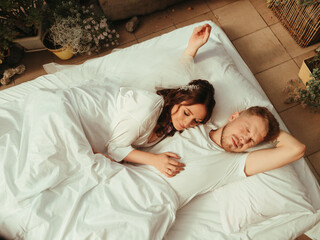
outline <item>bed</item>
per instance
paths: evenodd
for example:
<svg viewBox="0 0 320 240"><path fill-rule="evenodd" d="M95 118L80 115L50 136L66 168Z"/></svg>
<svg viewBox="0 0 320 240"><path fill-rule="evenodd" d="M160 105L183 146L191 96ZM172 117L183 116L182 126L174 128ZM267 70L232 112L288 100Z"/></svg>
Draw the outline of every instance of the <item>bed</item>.
<svg viewBox="0 0 320 240"><path fill-rule="evenodd" d="M212 22L207 21L188 26L136 45L116 51L106 56L90 60L78 66L63 66L55 64L46 65L45 68L49 74L0 92L0 147L1 165L0 234L9 239L164 239L168 240L193 239L294 239L304 233L313 239L320 239L320 187L303 158L287 166L238 181L230 183L215 190L198 196L182 208L178 206L176 196L172 189L164 184L162 179L136 166L116 164L106 160L101 154L92 154L83 133L77 129L72 107L68 106L63 108L61 123L48 121L44 127L51 130L44 133L48 141L54 140L53 149L46 149L46 156L37 157L44 140L27 138L35 131L27 126L37 120L36 116L27 120L19 115L19 108L24 109L24 102L18 100L37 95L38 89L47 88L49 93L37 99L55 101L50 94L50 90L64 89L88 82L93 84L116 80L120 85L140 87L149 90L164 82L161 73L155 70L158 65L163 69L168 63L160 52L168 52L167 56L175 58L180 56L194 27L206 23L212 25L212 32L208 43L200 49L195 59L197 70L194 74L212 82L216 90L216 105L211 121L221 127L232 112L254 105L262 105L268 107L279 120L282 129L287 130L285 126L253 75L222 30ZM172 71L172 78L165 80L167 84L178 85L184 82L177 79L176 71ZM28 149L25 145L30 146L31 152L24 156L20 149ZM136 55L142 49L146 55L143 59ZM54 107L59 108L61 103L55 102ZM167 66L169 73L173 66Z"/></svg>

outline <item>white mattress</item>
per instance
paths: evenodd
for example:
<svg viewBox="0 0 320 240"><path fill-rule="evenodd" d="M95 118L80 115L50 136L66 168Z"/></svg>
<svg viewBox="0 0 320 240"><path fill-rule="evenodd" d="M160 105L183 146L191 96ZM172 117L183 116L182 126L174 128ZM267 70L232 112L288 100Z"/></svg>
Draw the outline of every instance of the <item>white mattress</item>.
<svg viewBox="0 0 320 240"><path fill-rule="evenodd" d="M149 76L142 73L149 66L140 66L138 59L136 63L132 62L137 49L155 49L164 50L178 56L184 49L194 27L204 23L210 23L213 27L212 32L208 42L199 52L195 59L196 66L209 78L208 74L213 74L211 69L226 65L226 70L229 63L235 64L238 70L256 91L266 99L268 99L253 75L223 31L211 22L200 22L174 31L147 41L113 53L101 58L90 60L75 68L69 68L61 67L62 71L42 76L32 81L4 90L0 92L0 105L23 97L41 88L64 88L75 85L88 80L92 81L112 77L129 85L132 77L132 85L136 85L139 78ZM223 229L221 223L218 203L211 192L197 197L184 207L178 211L175 223L165 237L166 240L193 239L292 239L307 231L311 239L320 239L320 227L315 225L320 221L320 188L315 178L303 158L292 164L297 173L299 178L307 190L316 213L312 214L290 215L279 216L249 227L245 231L228 235ZM287 130L284 124L274 109L271 109L279 120L282 129ZM215 71L214 75L223 77L224 72ZM218 114L222 119L224 112L218 109ZM166 59L155 59L157 65ZM51 70L60 67L51 65ZM132 72L138 73L134 78ZM222 124L219 118L217 124ZM219 56L219 58L212 57Z"/></svg>

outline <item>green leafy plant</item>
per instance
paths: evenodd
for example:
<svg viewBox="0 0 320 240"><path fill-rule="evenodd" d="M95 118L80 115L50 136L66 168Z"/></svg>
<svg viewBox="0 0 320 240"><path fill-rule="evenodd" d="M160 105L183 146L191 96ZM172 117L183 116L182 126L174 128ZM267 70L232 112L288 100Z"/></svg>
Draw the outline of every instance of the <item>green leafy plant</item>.
<svg viewBox="0 0 320 240"><path fill-rule="evenodd" d="M36 35L37 31L41 24L45 10L44 5L45 4L44 0L25 0L21 1L17 0L8 0L4 1L2 0L0 4L0 59L4 60L3 59L11 45L13 44L13 40L17 38Z"/></svg>
<svg viewBox="0 0 320 240"><path fill-rule="evenodd" d="M305 86L301 80L293 79L289 80L285 88L283 89L284 93L288 94L288 98L285 101L285 103L300 103L304 108L308 107L311 111L315 112L319 112L320 108L320 46L315 50L317 54L310 60L308 64L310 69L312 70L311 75L312 79L307 82Z"/></svg>
<svg viewBox="0 0 320 240"><path fill-rule="evenodd" d="M4 19L0 19L0 25L4 27L1 27L0 30L0 65L8 53L10 47L16 34L8 25L3 25L5 24L3 20Z"/></svg>
<svg viewBox="0 0 320 240"><path fill-rule="evenodd" d="M14 32L16 37L30 36L34 35L37 29L41 24L43 17L44 7L44 0L25 0L21 1L17 0L8 0L4 1L0 1L0 18L3 24L6 24L1 26L10 26Z"/></svg>
<svg viewBox="0 0 320 240"><path fill-rule="evenodd" d="M319 3L319 0L297 0L297 4L299 4L301 6L313 5Z"/></svg>
<svg viewBox="0 0 320 240"><path fill-rule="evenodd" d="M98 52L103 48L109 48L118 45L118 41L119 35L105 16L94 11L93 4L88 7L82 6L76 1L67 1L61 1L59 5L56 5L52 15L54 20L49 31L49 39L55 48L61 47L72 46L74 53L84 54L85 53L90 55L94 52Z"/></svg>

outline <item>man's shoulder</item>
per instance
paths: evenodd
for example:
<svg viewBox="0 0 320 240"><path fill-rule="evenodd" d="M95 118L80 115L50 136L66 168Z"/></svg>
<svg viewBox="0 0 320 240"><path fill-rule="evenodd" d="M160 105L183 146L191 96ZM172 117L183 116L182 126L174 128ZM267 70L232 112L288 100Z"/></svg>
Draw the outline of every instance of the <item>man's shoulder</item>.
<svg viewBox="0 0 320 240"><path fill-rule="evenodd" d="M198 140L196 139L201 138L206 139L208 134L209 128L204 124L202 124L192 128L186 129L182 132L180 133L180 137L181 136L188 139L193 140L193 139Z"/></svg>
<svg viewBox="0 0 320 240"><path fill-rule="evenodd" d="M212 151L219 150L219 148L210 138L209 134L213 127L209 125L203 124L200 125L195 127L187 129L180 133L176 133L175 137L176 137L181 144L195 145L204 150Z"/></svg>

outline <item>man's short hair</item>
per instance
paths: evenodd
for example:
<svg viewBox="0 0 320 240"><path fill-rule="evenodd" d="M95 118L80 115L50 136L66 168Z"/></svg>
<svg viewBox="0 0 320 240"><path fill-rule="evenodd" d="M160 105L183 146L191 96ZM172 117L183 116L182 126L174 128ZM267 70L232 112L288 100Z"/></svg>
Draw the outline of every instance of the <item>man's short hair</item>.
<svg viewBox="0 0 320 240"><path fill-rule="evenodd" d="M252 115L261 117L262 118L267 122L268 131L266 137L265 135L264 141L271 141L275 140L278 136L280 132L279 123L271 112L265 107L257 106L253 106L241 112L240 114Z"/></svg>

